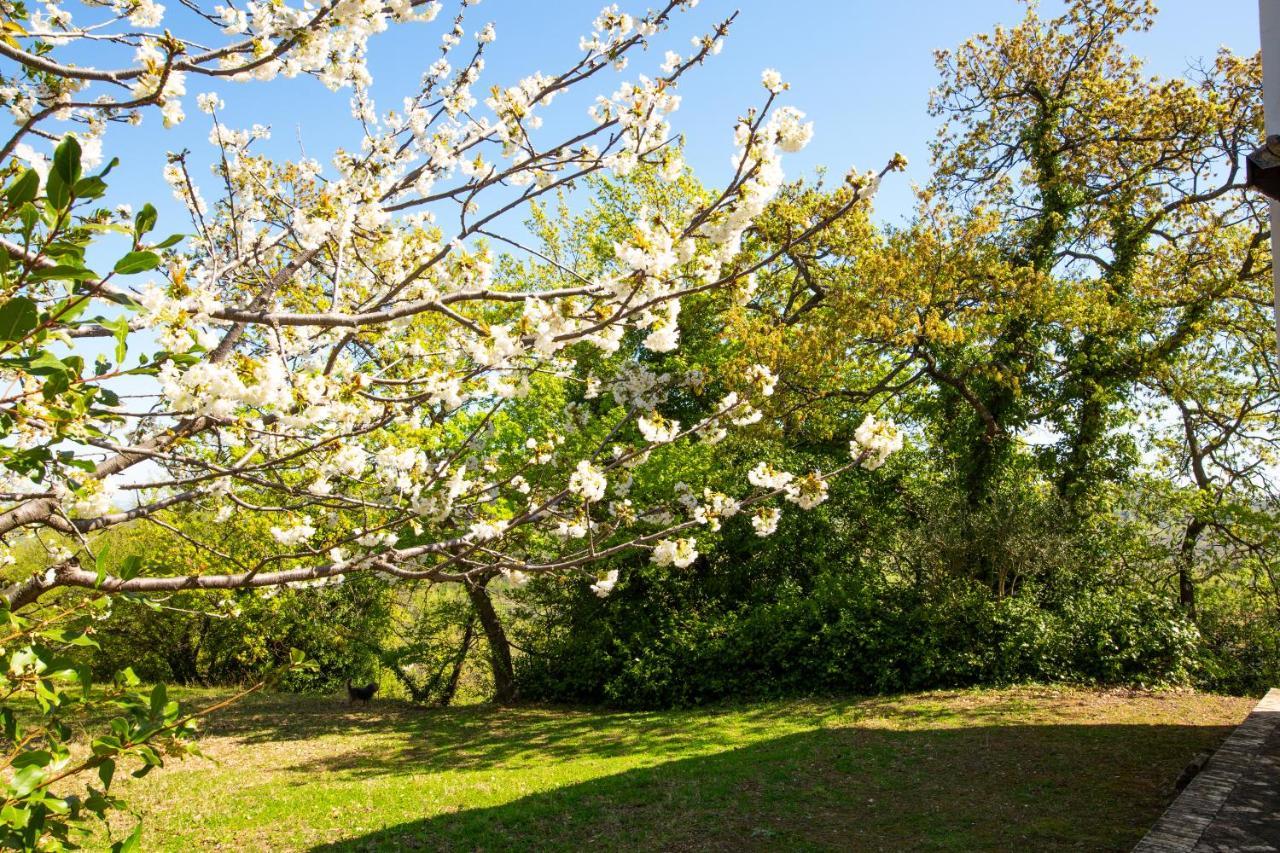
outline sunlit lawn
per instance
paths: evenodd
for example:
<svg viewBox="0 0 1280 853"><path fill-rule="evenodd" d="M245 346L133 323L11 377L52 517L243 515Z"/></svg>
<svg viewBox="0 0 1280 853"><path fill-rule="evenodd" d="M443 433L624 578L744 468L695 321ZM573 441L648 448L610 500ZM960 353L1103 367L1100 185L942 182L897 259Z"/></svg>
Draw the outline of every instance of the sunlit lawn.
<svg viewBox="0 0 1280 853"><path fill-rule="evenodd" d="M145 849L323 850L836 849L1127 850L1171 799L1173 780L1197 751L1214 746L1245 716L1253 700L1180 693L1150 694L1022 688L838 701L777 702L730 709L656 713L625 713L537 708L425 710L389 700L350 708L345 700L263 695L209 721L202 747L217 763L193 759L129 784L121 791L146 821Z"/></svg>

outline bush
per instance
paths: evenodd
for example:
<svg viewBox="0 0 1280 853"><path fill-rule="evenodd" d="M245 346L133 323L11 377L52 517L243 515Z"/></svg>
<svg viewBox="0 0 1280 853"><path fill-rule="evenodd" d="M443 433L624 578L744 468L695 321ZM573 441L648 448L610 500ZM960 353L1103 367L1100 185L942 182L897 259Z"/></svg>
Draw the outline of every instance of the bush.
<svg viewBox="0 0 1280 853"><path fill-rule="evenodd" d="M180 593L161 600L125 599L114 602L112 616L96 628L100 645L91 662L95 672L104 675L130 665L142 680L186 684L221 685L254 681L288 663L292 649L300 649L315 666L287 673L279 684L282 689L305 692L330 692L344 688L346 680L365 681L378 670L377 652L369 642L386 632L389 620L389 600L385 582L373 577L359 577L339 586L315 589L281 590L271 597L250 591L219 593Z"/></svg>
<svg viewBox="0 0 1280 853"><path fill-rule="evenodd" d="M1273 610L1259 610L1246 599L1231 594L1206 596L1202 604L1200 623L1205 649L1199 682L1208 689L1237 695L1260 694L1280 683L1280 615Z"/></svg>
<svg viewBox="0 0 1280 853"><path fill-rule="evenodd" d="M1150 594L1095 588L1055 609L1045 608L1030 589L996 601L980 586L935 599L904 586L863 577L828 575L808 590L794 584L778 589L774 601L720 611L715 608L644 608L626 595L601 605L583 600L575 611L576 621L554 641L519 659L518 676L525 697L549 700L603 702L627 707L658 708L703 704L724 699L819 693L876 693L1025 681L1064 681L1104 684L1164 685L1188 683L1199 666L1200 634L1172 606Z"/></svg>

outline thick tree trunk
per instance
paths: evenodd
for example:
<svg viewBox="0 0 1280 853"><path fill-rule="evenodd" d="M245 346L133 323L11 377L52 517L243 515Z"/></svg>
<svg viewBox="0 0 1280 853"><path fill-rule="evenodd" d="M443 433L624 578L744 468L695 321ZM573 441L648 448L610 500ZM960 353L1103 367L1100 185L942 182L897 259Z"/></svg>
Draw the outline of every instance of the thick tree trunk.
<svg viewBox="0 0 1280 853"><path fill-rule="evenodd" d="M482 581L466 585L469 597L484 630L489 647L491 667L494 681L494 701L500 704L512 702L516 697L514 674L509 643L499 617L485 588L490 579L486 578Z"/></svg>
<svg viewBox="0 0 1280 853"><path fill-rule="evenodd" d="M1179 604L1191 619L1196 619L1196 608L1195 585L1193 573L1195 561L1195 552L1199 537L1207 525L1199 519L1194 519L1186 525L1180 551L1178 565L1179 593Z"/></svg>

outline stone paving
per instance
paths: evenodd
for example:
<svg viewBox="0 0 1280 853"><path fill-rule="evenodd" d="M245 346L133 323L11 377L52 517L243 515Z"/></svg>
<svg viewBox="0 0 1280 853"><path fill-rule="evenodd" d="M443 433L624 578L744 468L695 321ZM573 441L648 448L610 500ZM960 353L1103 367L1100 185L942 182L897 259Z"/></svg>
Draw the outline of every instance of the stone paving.
<svg viewBox="0 0 1280 853"><path fill-rule="evenodd" d="M1272 689L1249 716L1227 739L1137 846L1134 853L1261 853L1280 850L1280 689Z"/></svg>

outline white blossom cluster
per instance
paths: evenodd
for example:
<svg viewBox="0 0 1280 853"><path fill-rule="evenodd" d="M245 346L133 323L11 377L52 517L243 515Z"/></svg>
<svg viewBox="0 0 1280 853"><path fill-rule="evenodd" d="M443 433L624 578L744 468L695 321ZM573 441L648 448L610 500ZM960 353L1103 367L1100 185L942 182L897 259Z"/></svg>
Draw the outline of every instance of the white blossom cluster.
<svg viewBox="0 0 1280 853"><path fill-rule="evenodd" d="M677 568L685 568L692 564L699 555L694 538L661 539L653 549L651 556L652 562L660 566L673 566Z"/></svg>
<svg viewBox="0 0 1280 853"><path fill-rule="evenodd" d="M483 26L468 57L455 52L466 33L459 17L445 31L419 91L384 112L372 100L366 63L369 39L393 22L436 18L439 2L338 0L320 5L254 2L215 10L225 34L244 43L205 61L194 44L183 57L156 35L138 35L132 94L175 124L190 77L212 67L236 80L315 75L328 87L352 87L352 114L364 130L359 149L279 164L257 150L268 130L226 126L222 94L202 92L195 102L212 120L216 201L207 204L183 154L172 156L164 177L190 215L194 234L181 250L166 250L152 281L103 280L96 297L137 307L126 318L130 347L159 347L148 359L156 386L148 401L95 408L75 426L108 456L113 473L152 459L164 473L128 487L142 516L193 503L221 523L246 510L282 514L269 529L281 584L323 586L348 571L369 570L391 577L459 581L487 571L518 587L535 574L584 572L600 556L650 544L653 563L684 569L699 556L692 526L713 532L742 512L760 537L777 529L779 509L755 504L778 494L807 510L827 499L827 477L816 472L799 477L761 462L748 474L754 497L684 486L673 496L654 496L646 469L668 444L717 441L761 420L779 379L767 365L755 365L715 397L704 371L662 372L634 354L658 355L679 349L682 299L709 290L748 291L755 271L742 239L783 185L782 155L807 144L813 129L794 108L770 106L787 87L775 72L765 72L766 108L749 111L733 131L735 178L719 197L677 215L644 210L610 244L601 268L572 269L530 250L523 233L498 234L505 216L604 168L621 175L642 167L672 181L685 169L671 127L681 75L719 50L726 25L695 40L687 57L669 51L660 70L608 85L589 110L594 127L547 139L542 115L567 87L592 85L598 71L621 72L686 2L637 16L610 5L595 19L571 73L534 74L476 95L497 30ZM107 478L59 470L51 501L77 519L100 525L123 499ZM29 399L28 416L9 438L17 448L55 441L41 420L40 377L12 377ZM867 419L852 448L871 469L902 445L896 429ZM165 9L149 0L121 0L110 8L133 28L163 27ZM663 412L676 393L708 400L708 415L685 424ZM574 377L585 375L582 398L562 407L541 405ZM548 278L532 283L511 272L531 256L547 262ZM74 26L51 6L42 26L75 39ZM591 584L593 594L607 597L619 580L615 569ZM516 435L512 425L533 408L547 421ZM614 418L599 446L587 445L598 417ZM0 93L12 109L24 96L18 87ZM101 124L104 108L80 117Z"/></svg>
<svg viewBox="0 0 1280 853"><path fill-rule="evenodd" d="M855 459L861 457L861 466L868 470L874 470L882 466L889 456L902 449L904 441L902 433L892 422L877 420L873 415L868 415L855 432L854 438L850 443L850 453Z"/></svg>

